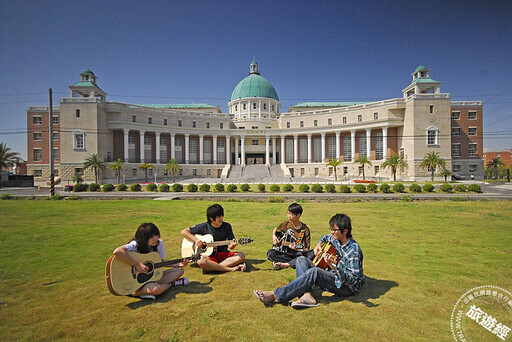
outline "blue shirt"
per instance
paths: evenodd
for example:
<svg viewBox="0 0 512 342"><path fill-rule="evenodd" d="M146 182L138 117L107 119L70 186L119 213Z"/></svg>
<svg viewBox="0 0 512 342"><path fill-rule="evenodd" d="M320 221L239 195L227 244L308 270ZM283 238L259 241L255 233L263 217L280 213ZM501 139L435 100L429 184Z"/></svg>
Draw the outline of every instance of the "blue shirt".
<svg viewBox="0 0 512 342"><path fill-rule="evenodd" d="M341 258L337 265L337 274L335 270L331 270L331 272L336 273L335 282L338 289L343 285L345 285L350 288L354 294L359 292L361 285L363 285L365 281L365 277L363 271L363 253L358 243L352 238L344 245L342 246L339 240L335 239L330 234L322 236L319 241L323 243L328 242L332 244L336 249Z"/></svg>

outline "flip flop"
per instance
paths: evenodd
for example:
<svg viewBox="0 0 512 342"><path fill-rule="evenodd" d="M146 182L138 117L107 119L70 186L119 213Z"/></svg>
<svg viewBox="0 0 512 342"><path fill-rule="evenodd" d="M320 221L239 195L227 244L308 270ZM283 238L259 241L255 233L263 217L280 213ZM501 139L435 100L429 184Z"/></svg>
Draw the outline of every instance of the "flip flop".
<svg viewBox="0 0 512 342"><path fill-rule="evenodd" d="M290 307L298 309L305 308L317 307L320 305L317 303L312 303L308 301L300 299L292 303Z"/></svg>
<svg viewBox="0 0 512 342"><path fill-rule="evenodd" d="M245 272L246 270L246 264L244 263L240 263L242 264L237 265L237 271Z"/></svg>
<svg viewBox="0 0 512 342"><path fill-rule="evenodd" d="M281 262L273 262L273 269L276 270L281 270L282 268Z"/></svg>
<svg viewBox="0 0 512 342"><path fill-rule="evenodd" d="M267 296L265 296L261 290L254 290L253 292L254 296L266 306L270 306L270 305L274 304L275 300L276 299L272 299Z"/></svg>

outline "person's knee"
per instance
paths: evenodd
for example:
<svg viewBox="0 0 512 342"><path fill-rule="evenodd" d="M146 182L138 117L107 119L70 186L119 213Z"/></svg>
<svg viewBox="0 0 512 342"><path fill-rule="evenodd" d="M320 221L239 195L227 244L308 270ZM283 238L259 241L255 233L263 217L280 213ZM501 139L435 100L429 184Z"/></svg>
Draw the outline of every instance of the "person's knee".
<svg viewBox="0 0 512 342"><path fill-rule="evenodd" d="M296 264L307 265L309 264L309 259L304 256L299 256L296 260Z"/></svg>
<svg viewBox="0 0 512 342"><path fill-rule="evenodd" d="M202 258L197 261L197 265L202 268L204 268L207 264L209 259L204 257Z"/></svg>
<svg viewBox="0 0 512 342"><path fill-rule="evenodd" d="M236 255L237 256L240 258L240 261L244 261L245 259L245 254L242 252L237 252Z"/></svg>

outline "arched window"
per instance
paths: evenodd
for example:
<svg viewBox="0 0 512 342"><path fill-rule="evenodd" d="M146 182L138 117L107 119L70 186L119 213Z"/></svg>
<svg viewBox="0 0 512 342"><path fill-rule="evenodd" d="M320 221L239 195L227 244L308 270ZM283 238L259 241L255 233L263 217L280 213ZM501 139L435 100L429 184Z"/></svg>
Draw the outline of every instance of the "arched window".
<svg viewBox="0 0 512 342"><path fill-rule="evenodd" d="M431 126L427 128L427 145L439 145L439 130L438 128L434 126Z"/></svg>

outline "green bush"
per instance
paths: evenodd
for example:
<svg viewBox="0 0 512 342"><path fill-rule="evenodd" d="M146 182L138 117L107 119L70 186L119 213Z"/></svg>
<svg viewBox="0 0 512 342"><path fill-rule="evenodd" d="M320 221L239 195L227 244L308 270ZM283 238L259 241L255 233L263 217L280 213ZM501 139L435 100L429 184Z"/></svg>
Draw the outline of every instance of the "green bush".
<svg viewBox="0 0 512 342"><path fill-rule="evenodd" d="M208 184L202 184L199 189L200 189L201 192L209 192L210 190L210 185Z"/></svg>
<svg viewBox="0 0 512 342"><path fill-rule="evenodd" d="M349 186L345 184L341 184L339 188L340 192L343 193L351 193L351 190Z"/></svg>
<svg viewBox="0 0 512 342"><path fill-rule="evenodd" d="M195 184L189 184L187 187L187 191L190 192L197 192L198 188L199 187Z"/></svg>
<svg viewBox="0 0 512 342"><path fill-rule="evenodd" d="M258 184L258 185L257 187L259 192L265 192L266 190L266 188L264 184Z"/></svg>
<svg viewBox="0 0 512 342"><path fill-rule="evenodd" d="M72 195L67 197L63 200L78 200L81 198L77 195Z"/></svg>
<svg viewBox="0 0 512 342"><path fill-rule="evenodd" d="M240 186L241 191L246 192L250 190L250 186L247 184L245 183L241 185Z"/></svg>
<svg viewBox="0 0 512 342"><path fill-rule="evenodd" d="M449 183L445 183L440 186L440 190L443 192L451 193L453 189L451 185Z"/></svg>
<svg viewBox="0 0 512 342"><path fill-rule="evenodd" d="M335 193L336 191L334 184L326 184L325 187L325 191L329 193Z"/></svg>
<svg viewBox="0 0 512 342"><path fill-rule="evenodd" d="M112 192L115 188L113 184L108 183L108 184L103 185L102 190L104 192Z"/></svg>
<svg viewBox="0 0 512 342"><path fill-rule="evenodd" d="M378 187L377 184L373 183L369 183L367 186L367 191L370 192L376 192L378 191Z"/></svg>
<svg viewBox="0 0 512 342"><path fill-rule="evenodd" d="M274 203L283 203L283 197L269 197L269 202Z"/></svg>
<svg viewBox="0 0 512 342"><path fill-rule="evenodd" d="M323 191L323 187L319 184L314 184L313 186L312 184L311 190L312 192L317 193L322 193Z"/></svg>
<svg viewBox="0 0 512 342"><path fill-rule="evenodd" d="M158 187L156 184L152 183L146 185L146 191L150 191L152 192L157 191Z"/></svg>
<svg viewBox="0 0 512 342"><path fill-rule="evenodd" d="M306 193L309 192L309 186L305 184L303 184L299 186L299 191L302 192Z"/></svg>
<svg viewBox="0 0 512 342"><path fill-rule="evenodd" d="M136 192L141 191L142 188L140 184L136 183L134 185L133 183L130 187L130 190Z"/></svg>
<svg viewBox="0 0 512 342"><path fill-rule="evenodd" d="M13 196L11 194L7 193L3 194L2 194L0 198L3 200L8 200L13 199Z"/></svg>
<svg viewBox="0 0 512 342"><path fill-rule="evenodd" d="M422 190L421 186L415 183L414 183L409 186L409 191L411 192L420 193Z"/></svg>
<svg viewBox="0 0 512 342"><path fill-rule="evenodd" d="M218 192L224 192L225 189L223 184L219 183L215 185L215 190Z"/></svg>
<svg viewBox="0 0 512 342"><path fill-rule="evenodd" d="M366 188L364 184L357 184L354 186L354 190L358 192L359 193L364 193L366 192Z"/></svg>
<svg viewBox="0 0 512 342"><path fill-rule="evenodd" d="M456 185L454 190L457 192L467 192L468 190L468 188L463 184L458 184Z"/></svg>
<svg viewBox="0 0 512 342"><path fill-rule="evenodd" d="M100 190L101 186L97 183L92 183L88 186L88 190L92 192L94 192Z"/></svg>
<svg viewBox="0 0 512 342"><path fill-rule="evenodd" d="M401 193L404 192L405 188L405 186L401 183L397 183L393 185L393 192L397 193Z"/></svg>
<svg viewBox="0 0 512 342"><path fill-rule="evenodd" d="M117 191L126 191L127 189L128 188L126 184L119 184L117 187Z"/></svg>
<svg viewBox="0 0 512 342"><path fill-rule="evenodd" d="M382 184L381 184L380 188L381 192L386 193L390 193L391 191L391 189L389 185L390 184L384 183Z"/></svg>
<svg viewBox="0 0 512 342"><path fill-rule="evenodd" d="M173 193L174 192L182 192L183 190L183 185L182 185L178 183L174 183L172 186Z"/></svg>
<svg viewBox="0 0 512 342"><path fill-rule="evenodd" d="M479 184L470 184L468 187L468 191L480 193L482 192L481 187Z"/></svg>
<svg viewBox="0 0 512 342"><path fill-rule="evenodd" d="M423 191L428 192L432 192L434 189L434 185L430 184L431 183L426 183L423 187Z"/></svg>
<svg viewBox="0 0 512 342"><path fill-rule="evenodd" d="M88 185L84 183L77 183L73 188L73 192L82 192L87 191L88 187Z"/></svg>
<svg viewBox="0 0 512 342"><path fill-rule="evenodd" d="M283 191L286 192L290 192L292 191L294 187L290 184L285 184L283 187Z"/></svg>
<svg viewBox="0 0 512 342"><path fill-rule="evenodd" d="M170 186L169 185L164 183L165 184L161 184L159 187L159 191L162 192L169 192L170 188Z"/></svg>
<svg viewBox="0 0 512 342"><path fill-rule="evenodd" d="M279 185L275 184L270 187L270 191L275 192L279 192L280 190L280 189Z"/></svg>
<svg viewBox="0 0 512 342"><path fill-rule="evenodd" d="M229 192L235 192L237 190L237 186L233 184L229 184L226 189L228 193Z"/></svg>

